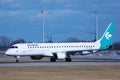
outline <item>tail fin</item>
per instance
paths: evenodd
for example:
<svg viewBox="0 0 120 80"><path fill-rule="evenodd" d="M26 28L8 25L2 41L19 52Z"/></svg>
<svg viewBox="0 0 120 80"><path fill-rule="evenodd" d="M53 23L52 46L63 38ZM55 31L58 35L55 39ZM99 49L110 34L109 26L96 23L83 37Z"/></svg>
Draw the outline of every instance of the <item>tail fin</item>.
<svg viewBox="0 0 120 80"><path fill-rule="evenodd" d="M110 23L108 27L101 38L100 38L99 42L100 40L100 49L105 49L109 48L112 44L113 37L114 29L114 24L112 23Z"/></svg>

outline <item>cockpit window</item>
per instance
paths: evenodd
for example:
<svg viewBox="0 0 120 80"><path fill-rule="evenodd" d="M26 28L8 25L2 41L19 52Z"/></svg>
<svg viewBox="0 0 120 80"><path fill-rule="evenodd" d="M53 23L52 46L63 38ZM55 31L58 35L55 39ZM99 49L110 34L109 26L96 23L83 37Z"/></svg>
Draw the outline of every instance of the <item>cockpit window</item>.
<svg viewBox="0 0 120 80"><path fill-rule="evenodd" d="M9 48L19 48L16 46L12 46Z"/></svg>

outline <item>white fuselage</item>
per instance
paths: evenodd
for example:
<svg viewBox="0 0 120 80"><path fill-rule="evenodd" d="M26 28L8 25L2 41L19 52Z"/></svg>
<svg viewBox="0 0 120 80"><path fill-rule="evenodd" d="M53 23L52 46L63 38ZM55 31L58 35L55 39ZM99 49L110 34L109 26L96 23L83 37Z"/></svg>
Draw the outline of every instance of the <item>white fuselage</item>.
<svg viewBox="0 0 120 80"><path fill-rule="evenodd" d="M99 49L100 44L97 42L81 42L79 43L27 43L15 44L14 46L18 47L16 48L11 48L7 50L6 54L8 55L12 55L16 56L14 55L18 56L16 55L23 56L38 55L51 56L53 56L52 53L64 53L74 51L84 51L95 50Z"/></svg>

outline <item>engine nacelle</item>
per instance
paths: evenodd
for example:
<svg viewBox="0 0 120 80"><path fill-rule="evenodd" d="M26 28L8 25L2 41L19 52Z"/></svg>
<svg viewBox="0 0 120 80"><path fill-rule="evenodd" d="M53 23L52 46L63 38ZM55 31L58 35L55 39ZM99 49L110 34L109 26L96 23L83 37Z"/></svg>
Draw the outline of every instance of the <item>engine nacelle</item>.
<svg viewBox="0 0 120 80"><path fill-rule="evenodd" d="M43 58L43 56L31 56L31 59L35 60L39 60Z"/></svg>
<svg viewBox="0 0 120 80"><path fill-rule="evenodd" d="M82 53L83 55L92 54L91 52L87 51L83 51Z"/></svg>
<svg viewBox="0 0 120 80"><path fill-rule="evenodd" d="M93 53L93 51L79 51L81 52L77 52L76 55L88 55Z"/></svg>

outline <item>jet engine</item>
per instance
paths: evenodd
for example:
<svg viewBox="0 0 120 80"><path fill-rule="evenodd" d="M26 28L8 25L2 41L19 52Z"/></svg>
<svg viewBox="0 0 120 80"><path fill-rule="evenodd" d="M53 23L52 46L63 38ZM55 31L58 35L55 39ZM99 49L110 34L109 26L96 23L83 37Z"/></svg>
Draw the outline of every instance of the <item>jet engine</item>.
<svg viewBox="0 0 120 80"><path fill-rule="evenodd" d="M39 55L37 56L31 56L31 59L35 60L39 60L43 58L42 54L41 56Z"/></svg>

